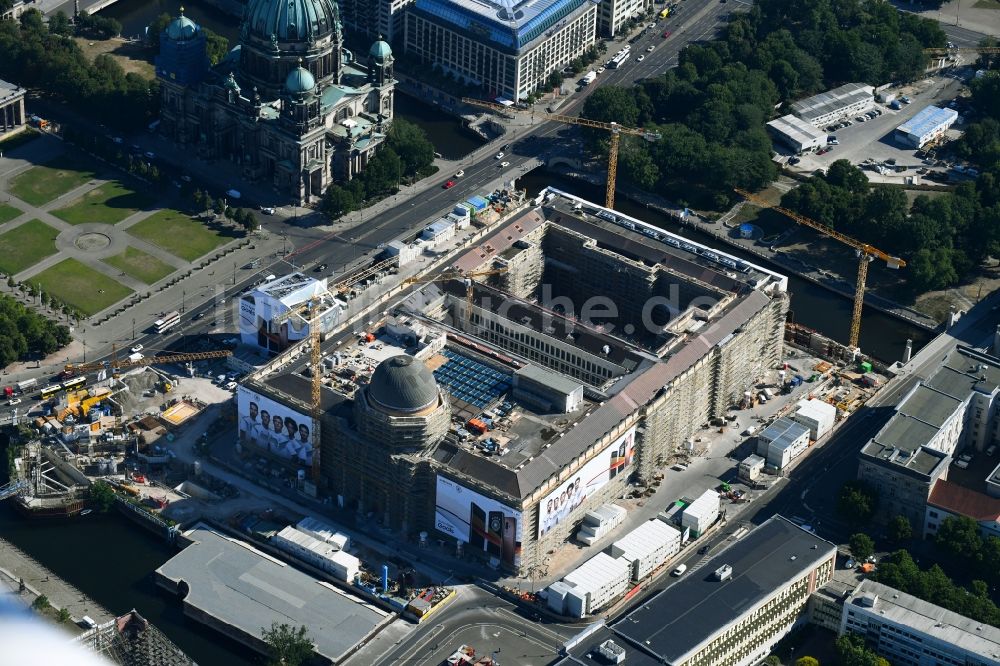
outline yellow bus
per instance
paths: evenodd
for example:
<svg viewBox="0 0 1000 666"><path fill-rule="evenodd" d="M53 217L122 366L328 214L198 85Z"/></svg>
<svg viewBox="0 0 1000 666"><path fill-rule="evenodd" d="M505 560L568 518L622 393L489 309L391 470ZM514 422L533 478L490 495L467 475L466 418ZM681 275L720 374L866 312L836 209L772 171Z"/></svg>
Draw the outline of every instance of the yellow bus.
<svg viewBox="0 0 1000 666"><path fill-rule="evenodd" d="M670 13L670 8L668 7L662 10L659 14L659 19L664 19L668 17Z"/></svg>

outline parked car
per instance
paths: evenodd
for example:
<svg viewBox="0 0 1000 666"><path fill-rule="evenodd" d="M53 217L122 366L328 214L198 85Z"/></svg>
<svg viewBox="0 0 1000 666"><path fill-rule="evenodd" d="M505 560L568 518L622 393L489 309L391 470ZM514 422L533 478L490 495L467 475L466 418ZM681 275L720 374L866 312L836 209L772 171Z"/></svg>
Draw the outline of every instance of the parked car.
<svg viewBox="0 0 1000 666"><path fill-rule="evenodd" d="M673 570L671 575L677 577L681 576L685 573L687 569L687 565L681 564Z"/></svg>
<svg viewBox="0 0 1000 666"><path fill-rule="evenodd" d="M275 212L275 208L271 207L267 207L261 206L260 209L261 212L267 215L273 215Z"/></svg>
<svg viewBox="0 0 1000 666"><path fill-rule="evenodd" d="M852 558L848 559L845 563L845 569L849 570L853 569L857 566L857 562Z"/></svg>

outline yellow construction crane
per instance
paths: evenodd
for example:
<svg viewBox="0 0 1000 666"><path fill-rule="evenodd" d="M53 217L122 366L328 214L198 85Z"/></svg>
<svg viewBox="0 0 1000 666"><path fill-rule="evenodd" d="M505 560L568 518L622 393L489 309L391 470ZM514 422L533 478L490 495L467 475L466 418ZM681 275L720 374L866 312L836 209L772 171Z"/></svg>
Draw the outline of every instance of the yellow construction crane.
<svg viewBox="0 0 1000 666"><path fill-rule="evenodd" d="M836 231L831 228L782 207L773 205L765 199L736 187L735 191L749 201L763 208L770 208L785 215L797 223L815 230L854 249L859 257L859 262L849 340L849 346L853 349L858 349L862 309L868 268L868 264L875 258L885 261L890 268L901 268L906 266L906 262L900 258L892 256L872 246Z"/></svg>
<svg viewBox="0 0 1000 666"><path fill-rule="evenodd" d="M420 284L457 279L464 280L466 285L466 306L464 316L464 329L468 332L471 328L471 316L473 304L474 288L474 279L506 273L508 270L507 266L501 268L481 270L464 273L459 271L452 271L430 276L416 276L408 278L403 281L404 285Z"/></svg>
<svg viewBox="0 0 1000 666"><path fill-rule="evenodd" d="M64 366L64 371L75 375L110 369L115 375L121 370L158 364L190 362L227 357L232 355L232 351L226 350L219 351L199 352L146 357L134 360L127 359L118 361L113 352L112 360L81 364L68 364Z"/></svg>
<svg viewBox="0 0 1000 666"><path fill-rule="evenodd" d="M621 135L639 136L649 141L656 141L662 137L659 133L639 128L626 127L614 122L602 122L579 117L552 113L537 113L533 110L523 110L477 99L469 98L463 98L463 102L470 105L488 109L501 113L528 113L532 115L540 115L547 120L568 124L581 126L610 132L611 136L608 164L608 174L605 206L610 209L614 209L616 178L619 145Z"/></svg>

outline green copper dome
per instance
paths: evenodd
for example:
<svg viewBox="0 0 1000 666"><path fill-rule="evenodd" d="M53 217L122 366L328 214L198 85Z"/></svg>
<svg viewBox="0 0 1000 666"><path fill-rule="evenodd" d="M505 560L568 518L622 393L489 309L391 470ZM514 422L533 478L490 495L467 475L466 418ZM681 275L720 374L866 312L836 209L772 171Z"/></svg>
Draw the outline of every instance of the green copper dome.
<svg viewBox="0 0 1000 666"><path fill-rule="evenodd" d="M332 0L250 0L245 11L244 30L250 34L264 40L274 39L280 42L291 42L316 40L331 34L339 28L339 15L336 3Z"/></svg>
<svg viewBox="0 0 1000 666"><path fill-rule="evenodd" d="M190 39L196 36L200 29L197 24L183 15L183 7L179 16L168 24L166 31L168 38L177 41L182 41Z"/></svg>
<svg viewBox="0 0 1000 666"><path fill-rule="evenodd" d="M392 52L389 44L381 39L374 43L370 49L369 54L372 58L383 60L385 60L392 57Z"/></svg>
<svg viewBox="0 0 1000 666"><path fill-rule="evenodd" d="M286 78L285 82L285 86L288 91L293 94L299 94L308 92L314 89L316 83L313 75L300 65L291 71Z"/></svg>

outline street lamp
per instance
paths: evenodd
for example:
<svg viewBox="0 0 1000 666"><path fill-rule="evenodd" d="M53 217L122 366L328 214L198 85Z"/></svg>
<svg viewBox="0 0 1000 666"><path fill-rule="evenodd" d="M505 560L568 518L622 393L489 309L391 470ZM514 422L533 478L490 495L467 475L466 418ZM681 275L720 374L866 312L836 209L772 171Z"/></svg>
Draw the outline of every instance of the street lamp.
<svg viewBox="0 0 1000 666"><path fill-rule="evenodd" d="M136 340L135 339L135 325L136 321L133 317L132 322L132 341Z"/></svg>
<svg viewBox="0 0 1000 666"><path fill-rule="evenodd" d="M238 263L234 262L233 267L233 283L235 286L236 282L236 278L237 264Z"/></svg>
<svg viewBox="0 0 1000 666"><path fill-rule="evenodd" d="M182 298L181 311L182 315L185 311L186 290L182 290Z"/></svg>

